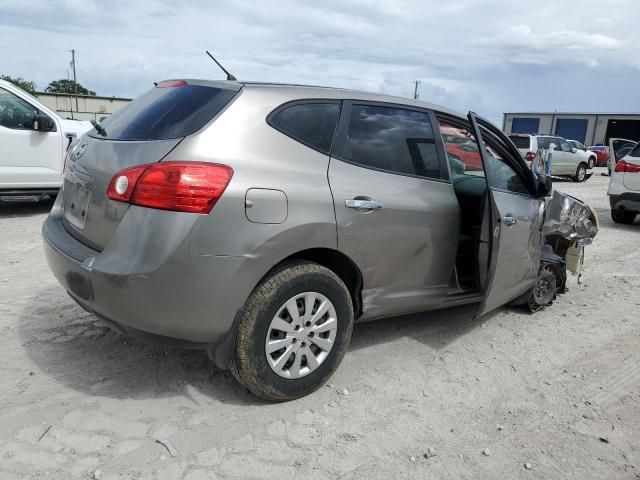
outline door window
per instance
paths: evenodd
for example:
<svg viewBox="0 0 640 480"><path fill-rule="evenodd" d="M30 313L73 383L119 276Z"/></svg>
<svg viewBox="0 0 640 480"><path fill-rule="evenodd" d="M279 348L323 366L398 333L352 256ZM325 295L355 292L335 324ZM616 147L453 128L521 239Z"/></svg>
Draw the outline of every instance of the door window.
<svg viewBox="0 0 640 480"><path fill-rule="evenodd" d="M550 143L550 139L547 137L538 137L537 141L538 147L538 149L549 149Z"/></svg>
<svg viewBox="0 0 640 480"><path fill-rule="evenodd" d="M339 105L335 103L300 103L289 106L276 113L269 121L272 126L285 134L306 145L328 155L330 151L339 114Z"/></svg>
<svg viewBox="0 0 640 480"><path fill-rule="evenodd" d="M571 146L566 140L558 138L559 146L562 151L571 153L572 152L572 148Z"/></svg>
<svg viewBox="0 0 640 480"><path fill-rule="evenodd" d="M0 125L13 129L32 129L25 126L25 123L31 122L38 113L38 110L30 104L7 90L0 88Z"/></svg>
<svg viewBox="0 0 640 480"><path fill-rule="evenodd" d="M429 113L399 108L373 105L361 105L353 104L351 110L350 120L346 142L342 157L348 161L364 167L395 173L413 175L432 178L441 178L441 172Z"/></svg>
<svg viewBox="0 0 640 480"><path fill-rule="evenodd" d="M501 146L501 142L489 132L482 128L482 136L485 143L487 154L487 164L485 165L489 177L488 182L491 188L522 194L529 194L530 192L525 181L514 169L507 160L506 149Z"/></svg>
<svg viewBox="0 0 640 480"><path fill-rule="evenodd" d="M470 129L451 124L442 120L440 122L440 129L451 171L454 176L462 175L485 176L481 158L476 141Z"/></svg>

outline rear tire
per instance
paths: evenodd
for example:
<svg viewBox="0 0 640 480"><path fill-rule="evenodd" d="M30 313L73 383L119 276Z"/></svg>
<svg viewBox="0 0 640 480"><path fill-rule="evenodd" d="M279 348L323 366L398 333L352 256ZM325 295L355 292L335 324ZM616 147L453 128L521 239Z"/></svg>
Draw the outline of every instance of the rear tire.
<svg viewBox="0 0 640 480"><path fill-rule="evenodd" d="M620 209L611 209L611 216L614 222L624 224L630 224L634 221L637 214L636 212L631 212L626 210Z"/></svg>
<svg viewBox="0 0 640 480"><path fill-rule="evenodd" d="M578 167L576 171L576 173L573 179L576 182L584 182L586 179L586 165L582 162Z"/></svg>
<svg viewBox="0 0 640 480"><path fill-rule="evenodd" d="M588 161L588 167L589 169L593 169L596 165L597 159L594 157L590 157Z"/></svg>
<svg viewBox="0 0 640 480"><path fill-rule="evenodd" d="M288 401L307 395L319 388L332 376L347 351L353 327L353 307L350 294L342 280L332 271L318 264L306 262L285 265L268 275L254 290L245 304L237 333L231 371L239 382L256 395L268 401ZM310 318L325 308L329 309L314 321ZM281 349L268 352L277 341ZM328 324L332 326L330 334Z"/></svg>

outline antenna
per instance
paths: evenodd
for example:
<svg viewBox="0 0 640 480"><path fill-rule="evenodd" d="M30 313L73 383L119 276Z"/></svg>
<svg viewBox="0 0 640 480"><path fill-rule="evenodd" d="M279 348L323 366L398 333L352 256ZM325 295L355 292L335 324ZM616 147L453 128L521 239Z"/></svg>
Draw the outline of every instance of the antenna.
<svg viewBox="0 0 640 480"><path fill-rule="evenodd" d="M236 77L229 73L214 57L207 49L206 53L218 66L227 76L227 80L233 81L237 81Z"/></svg>

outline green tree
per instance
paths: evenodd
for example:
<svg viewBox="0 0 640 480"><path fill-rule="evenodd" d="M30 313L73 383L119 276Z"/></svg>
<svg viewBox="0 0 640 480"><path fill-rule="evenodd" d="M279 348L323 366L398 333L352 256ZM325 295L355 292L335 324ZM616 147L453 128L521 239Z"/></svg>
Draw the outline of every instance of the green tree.
<svg viewBox="0 0 640 480"><path fill-rule="evenodd" d="M71 80L63 79L50 82L49 85L45 88L45 92L53 93L76 94L75 87L77 84L77 92L78 94L94 96L97 94L93 91L91 91L79 84Z"/></svg>
<svg viewBox="0 0 640 480"><path fill-rule="evenodd" d="M0 78L5 81L9 82L26 91L31 94L35 94L36 90L36 86L35 82L26 80L21 77L16 77L14 78L8 75L1 75Z"/></svg>

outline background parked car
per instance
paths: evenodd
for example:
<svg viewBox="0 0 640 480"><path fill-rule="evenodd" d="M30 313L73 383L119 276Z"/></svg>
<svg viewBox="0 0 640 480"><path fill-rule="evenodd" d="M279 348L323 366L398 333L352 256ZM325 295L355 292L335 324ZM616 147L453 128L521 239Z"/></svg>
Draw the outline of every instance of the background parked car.
<svg viewBox="0 0 640 480"><path fill-rule="evenodd" d="M601 167L608 166L609 156L609 147L602 145L592 145L587 148L592 151L596 156L596 166Z"/></svg>
<svg viewBox="0 0 640 480"><path fill-rule="evenodd" d="M554 176L560 176L569 177L576 181L580 182L584 181L588 178L587 171L589 167L589 156L586 152L578 150L570 145L568 141L561 137L545 135L510 134L509 137L516 146L525 159L530 165L536 161L540 161L540 153L544 150L548 150L552 144L556 147L552 155L552 167L551 174Z"/></svg>
<svg viewBox="0 0 640 480"><path fill-rule="evenodd" d="M608 167L609 174L611 175L616 165L620 160L626 156L635 148L637 141L628 139L616 138L611 138L609 141L609 147L608 147L610 154L609 156Z"/></svg>
<svg viewBox="0 0 640 480"><path fill-rule="evenodd" d="M0 80L0 146L2 150L0 154L0 202L37 200L47 195L55 195L62 184L62 174L66 150L74 139L92 128L90 122L64 119L41 103L34 97L9 82Z"/></svg>
<svg viewBox="0 0 640 480"><path fill-rule="evenodd" d="M578 141L569 139L568 142L572 147L577 149L578 151L585 152L588 162L588 168L591 169L596 166L597 161L597 157L596 153L587 148L585 145Z"/></svg>
<svg viewBox="0 0 640 480"><path fill-rule="evenodd" d="M611 156L619 159L615 164L610 175L610 180L608 192L610 202L612 219L618 223L629 224L633 222L637 214L640 213L640 143L635 143L630 150L627 139L610 139L610 151L615 153Z"/></svg>

